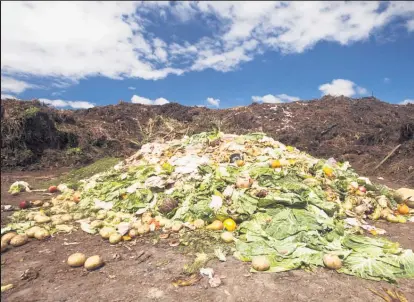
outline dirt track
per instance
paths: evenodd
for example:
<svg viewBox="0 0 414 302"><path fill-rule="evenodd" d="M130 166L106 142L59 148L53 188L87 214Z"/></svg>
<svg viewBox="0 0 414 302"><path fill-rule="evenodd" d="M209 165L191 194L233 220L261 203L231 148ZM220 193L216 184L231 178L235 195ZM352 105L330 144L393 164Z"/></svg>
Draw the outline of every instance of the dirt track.
<svg viewBox="0 0 414 302"><path fill-rule="evenodd" d="M1 255L1 275L2 285L12 283L14 288L0 295L3 301L146 301L306 301L383 301L370 292L368 288L381 289L381 287L397 288L384 282L374 282L360 279L320 268L311 273L299 270L275 274L249 274L249 265L238 261L231 257L224 263L214 260L208 263L222 278L223 284L216 288L210 288L206 277L193 286L175 288L171 282L181 274L184 265L194 259L194 255L186 254L187 249L180 247L170 247L166 239L154 244L154 235L112 247L98 236L89 235L81 231L67 235L58 235L45 242L33 241L21 247L11 249ZM1 192L1 204L15 204L24 199L45 198L45 195L26 193L13 197L6 192L10 183L25 176L30 178L34 185L44 177L55 177L60 171L50 172L2 173ZM88 255L99 254L105 259L106 265L97 271L87 272L82 268L69 268L65 263L67 256L75 252L82 252ZM414 224L399 224L379 223L379 226L386 229L390 238L400 242L403 247L414 249ZM403 292L409 301L414 301L414 280L401 280L398 284L398 289ZM26 279L21 281L21 275L27 270ZM7 212L2 214L2 225ZM146 252L140 257L141 251Z"/></svg>

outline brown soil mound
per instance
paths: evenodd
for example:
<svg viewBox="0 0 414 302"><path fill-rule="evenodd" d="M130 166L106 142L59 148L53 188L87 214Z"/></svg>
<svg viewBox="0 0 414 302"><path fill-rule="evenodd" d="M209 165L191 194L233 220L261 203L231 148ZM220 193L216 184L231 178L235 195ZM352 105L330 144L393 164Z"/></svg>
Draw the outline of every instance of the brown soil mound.
<svg viewBox="0 0 414 302"><path fill-rule="evenodd" d="M194 107L188 107L173 103L160 106L149 106L122 102L117 105L113 105L82 110L58 110L42 105L37 101L24 102L13 100L2 100L1 121L2 150L1 148L2 170L18 169L33 169L84 164L98 158L109 156L127 156L139 149L141 145L156 138L169 139L212 129L216 127L225 132L242 133L261 131L286 144L293 145L318 157L333 157L339 160L349 160L358 172L370 176L382 176L404 185L414 186L414 105L394 105L371 98L356 99L326 96L319 100L281 104L253 104L249 106L218 110ZM376 170L374 169L388 153L401 143L401 145L386 162Z"/></svg>

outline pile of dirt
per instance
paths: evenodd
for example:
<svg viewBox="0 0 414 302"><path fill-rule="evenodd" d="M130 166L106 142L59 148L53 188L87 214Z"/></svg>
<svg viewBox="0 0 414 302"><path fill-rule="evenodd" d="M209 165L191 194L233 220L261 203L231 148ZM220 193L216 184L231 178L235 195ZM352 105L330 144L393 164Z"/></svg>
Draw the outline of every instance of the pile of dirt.
<svg viewBox="0 0 414 302"><path fill-rule="evenodd" d="M404 185L414 185L414 166L412 160L414 156L414 105L396 105L382 102L374 98L353 99L344 97L326 96L320 99L282 104L253 104L249 106L218 110L196 107L189 107L171 103L161 106L151 106L121 102L116 105L105 106L82 110L58 110L43 105L36 101L2 100L2 118L1 122L2 147L1 152L2 170L21 169L36 169L62 166L79 165L107 156L118 157L130 156L144 144L158 138L171 139L218 128L227 133L244 134L249 132L260 131L288 145L292 145L317 157L333 157L339 160L349 160L359 173L370 176L382 176ZM397 145L401 145L386 162L376 169L375 168Z"/></svg>

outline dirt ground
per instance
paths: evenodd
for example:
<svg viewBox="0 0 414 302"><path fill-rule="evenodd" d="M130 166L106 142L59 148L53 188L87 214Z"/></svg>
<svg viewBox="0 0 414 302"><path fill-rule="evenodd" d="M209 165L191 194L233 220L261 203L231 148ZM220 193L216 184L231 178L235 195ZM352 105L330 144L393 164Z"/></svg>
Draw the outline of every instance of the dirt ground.
<svg viewBox="0 0 414 302"><path fill-rule="evenodd" d="M208 264L222 279L222 284L216 288L210 288L206 276L192 286L176 287L171 283L181 275L183 266L193 260L194 256L181 247L169 247L168 240L157 240L157 234L141 238L115 246L110 245L99 237L77 231L71 234L59 234L44 242L33 240L26 245L8 250L1 255L1 285L13 284L13 288L1 294L1 300L9 302L40 301L200 301L365 301L383 301L375 295L368 288L379 290L383 287L397 289L404 293L408 301L414 301L414 280L400 280L396 286L383 282L376 282L364 280L320 268L312 272L297 270L275 274L253 274L249 272L250 264L243 263L229 256L226 262L211 260ZM16 180L27 180L33 185L45 179L58 176L62 170L48 171L2 173L1 182L1 204L17 205L19 201L39 198L46 199L52 196L36 193L23 193L18 196L10 196L7 192L9 185ZM377 225L387 230L387 236L396 241L400 242L403 247L414 249L414 224L393 224L378 222ZM100 254L106 262L105 266L89 273L82 268L71 268L65 263L68 255L80 251L88 256ZM6 216L12 212L1 212L2 226L6 221ZM393 185L392 180L384 180L389 185Z"/></svg>

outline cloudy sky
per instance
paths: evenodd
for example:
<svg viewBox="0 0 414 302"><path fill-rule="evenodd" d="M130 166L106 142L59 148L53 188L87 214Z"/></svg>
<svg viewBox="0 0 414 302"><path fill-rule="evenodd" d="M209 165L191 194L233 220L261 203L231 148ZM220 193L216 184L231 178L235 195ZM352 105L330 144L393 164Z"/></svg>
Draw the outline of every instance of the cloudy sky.
<svg viewBox="0 0 414 302"><path fill-rule="evenodd" d="M137 103L161 105L171 101L187 105L202 105L214 108L224 108L260 102L277 103L316 98L326 94L356 97L371 95L392 103L414 102L414 2L194 2L57 2L1 2L1 95L26 99L38 98L58 108L83 108L116 103L120 100Z"/></svg>

